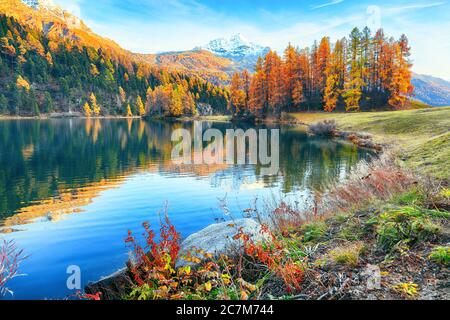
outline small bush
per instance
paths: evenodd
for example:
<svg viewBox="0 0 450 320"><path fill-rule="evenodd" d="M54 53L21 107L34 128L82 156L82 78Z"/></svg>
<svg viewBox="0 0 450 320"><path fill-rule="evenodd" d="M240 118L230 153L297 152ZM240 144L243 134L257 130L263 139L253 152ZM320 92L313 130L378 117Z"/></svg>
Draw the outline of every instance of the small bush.
<svg viewBox="0 0 450 320"><path fill-rule="evenodd" d="M449 266L450 264L450 246L445 246L447 247L439 247L435 248L429 256L430 259L439 264L446 265L444 266Z"/></svg>
<svg viewBox="0 0 450 320"><path fill-rule="evenodd" d="M205 300L216 299L220 300L239 299L246 300L256 294L257 286L245 281L241 276L242 264L224 255L216 257L201 250L193 250L183 257L179 255L180 249L180 236L167 217L163 222L160 232L160 239L157 243L155 239L156 234L147 222L143 224L145 231L144 235L146 244L143 248L130 231L126 242L131 248L131 260L128 264L129 269L133 276L135 282L131 292L127 298L133 300L162 300L167 299L174 300ZM177 268L177 262L181 259L195 266L188 265Z"/></svg>
<svg viewBox="0 0 450 320"><path fill-rule="evenodd" d="M244 243L245 251L249 259L253 259L260 268L266 269L263 273L268 273L283 281L285 291L289 294L300 291L304 276L304 272L305 268L304 263L297 255L299 249L288 245L288 243L279 239L271 232L267 226L264 226L262 233L264 233L272 240L264 243L255 243L250 241L249 237L243 234L237 236L243 237Z"/></svg>
<svg viewBox="0 0 450 320"><path fill-rule="evenodd" d="M338 247L330 251L329 255L332 261L336 264L354 267L358 265L360 260L360 257L364 250L364 245L361 241L344 246Z"/></svg>
<svg viewBox="0 0 450 320"><path fill-rule="evenodd" d="M310 222L306 224L304 224L301 228L301 232L303 235L303 241L306 242L316 242L322 239L326 233L328 228L325 222L320 221L318 222Z"/></svg>
<svg viewBox="0 0 450 320"><path fill-rule="evenodd" d="M415 207L405 207L399 209L386 212L375 218L377 226L376 228L377 232L379 246L386 250L391 250L396 245L401 242L416 242L420 240L426 240L440 234L442 230L441 226L430 218L442 214L439 212L423 210Z"/></svg>
<svg viewBox="0 0 450 320"><path fill-rule="evenodd" d="M309 131L310 133L317 136L331 137L335 135L337 131L337 125L335 121L333 120L324 120L326 121L316 123L311 125L310 124Z"/></svg>

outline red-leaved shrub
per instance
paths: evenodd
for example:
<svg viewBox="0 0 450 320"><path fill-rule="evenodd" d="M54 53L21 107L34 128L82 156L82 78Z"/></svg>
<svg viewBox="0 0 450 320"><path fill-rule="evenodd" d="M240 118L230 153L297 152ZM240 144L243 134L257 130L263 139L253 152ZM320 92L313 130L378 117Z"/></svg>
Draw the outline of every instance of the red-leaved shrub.
<svg viewBox="0 0 450 320"><path fill-rule="evenodd" d="M14 294L11 290L6 287L6 283L14 278L18 276L18 272L20 264L26 258L23 253L23 250L18 249L14 241L9 241L3 240L0 244L0 297L7 293Z"/></svg>

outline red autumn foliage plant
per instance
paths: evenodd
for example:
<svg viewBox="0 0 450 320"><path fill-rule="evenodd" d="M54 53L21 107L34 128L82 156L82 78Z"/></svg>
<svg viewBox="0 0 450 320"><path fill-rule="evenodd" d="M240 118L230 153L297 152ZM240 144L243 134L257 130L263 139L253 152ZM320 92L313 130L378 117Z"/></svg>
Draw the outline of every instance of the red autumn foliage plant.
<svg viewBox="0 0 450 320"><path fill-rule="evenodd" d="M267 240L267 241L256 243L247 235L242 232L242 229L235 237L235 239L241 239L244 243L245 252L249 258L254 260L259 266L263 266L276 277L282 279L285 285L286 292L290 294L291 293L300 291L304 276L304 266L302 265L302 261L296 261L290 257L287 253L289 250L284 242L277 238L267 225L262 225L261 233Z"/></svg>
<svg viewBox="0 0 450 320"><path fill-rule="evenodd" d="M145 240L145 247L141 246L129 230L128 236L125 242L131 246L132 250L132 258L130 262L130 270L134 277L136 284L140 286L145 284L153 280L162 280L164 274L171 273L174 271L180 249L180 235L166 216L166 218L160 229L160 237L159 242L155 239L156 235L147 222L143 223L145 231L143 235Z"/></svg>

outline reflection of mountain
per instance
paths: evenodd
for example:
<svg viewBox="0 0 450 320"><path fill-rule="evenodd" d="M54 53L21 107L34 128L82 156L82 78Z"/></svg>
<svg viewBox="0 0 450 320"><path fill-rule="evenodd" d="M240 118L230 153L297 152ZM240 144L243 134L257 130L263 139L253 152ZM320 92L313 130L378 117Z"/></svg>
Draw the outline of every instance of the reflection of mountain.
<svg viewBox="0 0 450 320"><path fill-rule="evenodd" d="M10 217L4 224L8 226L19 224L35 218L57 219L60 214L77 212L79 208L86 205L103 190L116 186L127 176L137 172L152 172L171 177L190 177L209 178L213 187L223 187L225 183L230 189L239 190L243 184L270 187L283 183L283 190L287 192L311 186L318 187L329 178L339 177L366 154L353 146L319 139L307 139L305 132L283 129L281 133L280 158L280 176L262 177L260 173L261 166L196 165L190 166L177 166L171 160L172 145L171 136L174 129L183 128L193 131L192 123L148 122L137 120L98 120L0 121L0 220ZM222 132L232 127L231 123L208 124Z"/></svg>
<svg viewBox="0 0 450 320"><path fill-rule="evenodd" d="M64 215L82 212L82 207L91 203L93 198L97 197L104 190L116 187L121 183L122 177L118 180L107 181L103 180L91 186L82 187L74 190L65 190L61 192L59 196L46 200L40 201L36 203L18 210L16 214L5 219L0 225L6 228L2 230L0 227L0 232L6 232L13 227L29 223L38 219L42 221L50 221L54 222L63 219Z"/></svg>

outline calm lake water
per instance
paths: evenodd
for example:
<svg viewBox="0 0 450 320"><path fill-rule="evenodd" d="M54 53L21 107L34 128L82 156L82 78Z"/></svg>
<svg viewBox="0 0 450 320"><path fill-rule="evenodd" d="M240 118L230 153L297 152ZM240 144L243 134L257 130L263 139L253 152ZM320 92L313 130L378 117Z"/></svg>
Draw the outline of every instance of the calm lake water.
<svg viewBox="0 0 450 320"><path fill-rule="evenodd" d="M244 209L253 207L256 199L262 210L272 201L283 197L302 203L311 200L311 192L335 179L342 179L359 160L371 157L370 153L347 143L317 138L309 138L300 128L280 127L280 169L278 175L261 177L259 165L222 165L176 166L171 160L172 143L171 134L176 127L192 130L193 123L146 122L139 120L99 120L63 119L40 121L34 120L0 121L0 239L14 239L29 257L21 266L20 272L27 275L14 280L8 285L16 294L5 299L62 299L75 293L66 287L67 266L78 265L82 272L82 285L107 275L124 266L128 250L124 242L129 229L141 235L141 222L148 221L155 227L159 226L158 215L166 206L172 221L184 237L193 233L220 219L227 218L223 208L224 202L234 217L241 217ZM204 128L211 127L224 131L235 126L229 123L203 123Z"/></svg>

